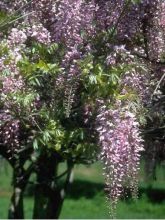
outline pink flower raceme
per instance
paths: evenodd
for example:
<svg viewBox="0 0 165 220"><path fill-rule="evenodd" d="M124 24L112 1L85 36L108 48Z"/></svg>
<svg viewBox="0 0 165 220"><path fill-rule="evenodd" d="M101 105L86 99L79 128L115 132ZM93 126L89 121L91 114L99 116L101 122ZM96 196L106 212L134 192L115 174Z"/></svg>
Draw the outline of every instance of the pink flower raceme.
<svg viewBox="0 0 165 220"><path fill-rule="evenodd" d="M33 25L28 27L26 30L27 36L29 36L36 41L43 44L48 45L51 43L51 36L49 31L40 23L35 23L37 24L33 24Z"/></svg>
<svg viewBox="0 0 165 220"><path fill-rule="evenodd" d="M103 0L99 0L97 1L96 1L98 5L98 9L96 13L97 22L98 28L102 29L103 30L108 30L108 29L113 27L117 22L119 18L122 11L125 0L109 0L105 1Z"/></svg>
<svg viewBox="0 0 165 220"><path fill-rule="evenodd" d="M99 142L101 146L101 159L104 164L104 171L106 182L107 187L108 195L111 201L112 215L114 211L119 197L124 193L124 187L129 186L134 196L136 196L137 192L137 179L138 171L139 167L140 153L143 149L142 140L140 136L139 128L139 124L136 120L135 115L131 113L126 109L122 108L114 109L107 109L106 106L101 106L97 118L97 129L99 137Z"/></svg>
<svg viewBox="0 0 165 220"><path fill-rule="evenodd" d="M145 62L140 61L136 56L131 53L133 52L126 49L126 45L116 45L111 52L107 57L105 62L108 67L114 67L118 65L123 65L127 64L129 68L122 73L118 82L119 83L120 91L121 95L126 95L130 93L135 94L138 98L144 104L149 103L151 96L153 92L153 86L151 86L152 78L152 76L145 63Z"/></svg>
<svg viewBox="0 0 165 220"><path fill-rule="evenodd" d="M6 95L9 93L13 93L17 91L17 90L21 90L24 86L24 83L22 79L20 78L22 77L16 78L10 76L6 76L5 78L4 76L2 80L1 78L2 82L2 88L1 92Z"/></svg>
<svg viewBox="0 0 165 220"><path fill-rule="evenodd" d="M22 44L24 44L27 39L27 36L25 32L16 28L12 28L10 34L8 38L8 45L13 46L18 46Z"/></svg>
<svg viewBox="0 0 165 220"><path fill-rule="evenodd" d="M88 2L81 0L75 1L77 0L63 0L59 2L58 12L55 19L56 21L51 27L53 31L52 38L57 42L61 44L62 43L65 48L65 53L61 63L63 68L63 74L58 77L57 82L59 83L64 82L65 89L64 94L65 99L64 102L64 106L66 110L66 115L69 116L72 106L73 101L74 103L75 92L80 79L81 72L76 62L81 59L85 54L89 52L90 44L89 42L95 33L95 29L93 25L94 18L94 14L96 10L94 1Z"/></svg>
<svg viewBox="0 0 165 220"><path fill-rule="evenodd" d="M19 120L12 119L12 117L8 114L6 112L2 111L0 114L0 142L3 143L4 146L8 147L8 153L10 153L10 151L13 155L15 151L20 148L20 124Z"/></svg>
<svg viewBox="0 0 165 220"><path fill-rule="evenodd" d="M77 0L79 1L73 0L62 0L59 5L58 12L56 16L57 21L54 24L54 39L58 42L63 42L67 47L71 47L81 45L85 39L83 34L90 35L92 35L94 31L92 23L93 24L94 13L96 9L95 5L92 0L91 3L87 3L83 0Z"/></svg>

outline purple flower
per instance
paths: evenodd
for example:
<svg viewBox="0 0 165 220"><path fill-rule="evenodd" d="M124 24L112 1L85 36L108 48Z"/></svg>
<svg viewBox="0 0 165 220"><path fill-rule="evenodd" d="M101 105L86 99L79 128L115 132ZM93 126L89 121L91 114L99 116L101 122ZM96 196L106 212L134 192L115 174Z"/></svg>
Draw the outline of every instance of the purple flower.
<svg viewBox="0 0 165 220"><path fill-rule="evenodd" d="M97 130L99 137L99 141L101 148L101 152L100 157L104 164L104 171L106 183L106 190L108 193L108 198L110 198L111 204L111 214L113 214L115 210L117 202L120 197L124 191L125 185L129 186L134 196L138 195L137 194L137 181L138 171L140 159L140 153L143 149L142 139L141 138L139 128L139 124L136 119L134 114L128 111L124 106L116 109L109 109L105 106L101 106L97 118Z"/></svg>

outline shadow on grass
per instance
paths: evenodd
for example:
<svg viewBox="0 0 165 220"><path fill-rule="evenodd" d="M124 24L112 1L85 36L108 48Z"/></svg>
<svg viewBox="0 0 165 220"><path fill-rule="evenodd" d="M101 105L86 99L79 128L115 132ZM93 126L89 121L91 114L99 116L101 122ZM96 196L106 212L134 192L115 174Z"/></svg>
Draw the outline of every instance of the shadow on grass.
<svg viewBox="0 0 165 220"><path fill-rule="evenodd" d="M156 189L151 187L143 188L145 187L140 187L139 190L139 197L140 197L144 194L145 194L150 202L155 203L161 203L165 202L165 189Z"/></svg>
<svg viewBox="0 0 165 220"><path fill-rule="evenodd" d="M80 180L76 180L71 186L70 191L69 189L67 198L78 199L81 197L84 197L89 198L89 199L94 197L98 194L100 194L104 195L104 184L99 183L95 183L87 181ZM165 202L165 189L157 189L149 187L140 187L139 190L139 198L140 198L145 194L150 202L153 203L161 203ZM124 198L125 201L129 201L131 197L130 192L128 192L127 191L128 199L126 199Z"/></svg>
<svg viewBox="0 0 165 220"><path fill-rule="evenodd" d="M67 198L75 199L76 200L82 197L84 197L88 199L92 199L94 197L98 195L100 196L104 196L104 184L100 183L90 182L92 181L79 180L75 180L70 187L67 193ZM147 199L152 203L161 203L165 202L165 189L160 189L149 187L139 187L139 198L140 198L144 195L146 195ZM26 196L32 196L34 191L32 184L31 186L29 186L26 192ZM123 198L126 202L130 202L131 200L130 201L131 196L129 191L127 190L125 190L125 191L128 196L128 198Z"/></svg>
<svg viewBox="0 0 165 220"><path fill-rule="evenodd" d="M69 191L68 189L67 197L70 198L75 199L79 199L80 197L84 197L89 198L89 199L94 197L98 194L100 194L104 195L104 184L100 183L96 183L88 181L79 180L75 180L70 187Z"/></svg>

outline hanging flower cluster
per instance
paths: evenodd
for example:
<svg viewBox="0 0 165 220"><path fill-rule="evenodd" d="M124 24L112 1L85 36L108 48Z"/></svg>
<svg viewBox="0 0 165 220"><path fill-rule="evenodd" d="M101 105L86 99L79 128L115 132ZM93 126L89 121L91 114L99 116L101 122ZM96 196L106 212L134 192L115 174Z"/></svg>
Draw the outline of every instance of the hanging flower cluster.
<svg viewBox="0 0 165 220"><path fill-rule="evenodd" d="M97 117L98 123L97 132L98 130L100 146L102 146L101 153L101 159L104 164L104 173L106 181L106 191L108 192L108 196L111 200L111 214L113 214L116 207L117 202L121 195L124 194L124 187L129 187L136 198L137 194L137 187L138 171L140 160L140 153L143 149L142 141L139 130L139 125L134 114L118 105L118 110L107 109L106 106L102 106L99 110L99 113Z"/></svg>
<svg viewBox="0 0 165 220"><path fill-rule="evenodd" d="M1 120L4 121L5 119L5 124L0 125L0 137L1 143L3 143L7 148L9 154L11 151L13 155L21 147L20 144L21 144L20 137L20 124L19 120L14 120L10 118L10 116L4 113L2 113L1 116Z"/></svg>
<svg viewBox="0 0 165 220"><path fill-rule="evenodd" d="M69 116L71 108L75 98L75 94L79 81L81 73L79 68L77 62L85 56L85 54L89 52L90 48L90 43L92 36L96 33L93 24L94 18L94 14L96 10L96 6L94 1L87 3L83 0L74 1L72 0L62 0L59 5L57 14L55 19L58 20L52 25L53 35L53 39L57 42L64 45L65 49L65 54L62 61L62 65L64 69L63 75L59 76L59 81L63 81L65 85L64 98L65 96L64 104L66 111L66 115Z"/></svg>

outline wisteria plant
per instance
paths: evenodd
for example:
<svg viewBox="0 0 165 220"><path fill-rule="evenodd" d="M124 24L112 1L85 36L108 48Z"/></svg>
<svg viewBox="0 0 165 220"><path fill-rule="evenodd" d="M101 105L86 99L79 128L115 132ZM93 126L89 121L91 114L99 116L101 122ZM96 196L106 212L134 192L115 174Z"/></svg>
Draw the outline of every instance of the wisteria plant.
<svg viewBox="0 0 165 220"><path fill-rule="evenodd" d="M33 218L58 218L62 207L63 200L71 179L74 163L91 163L99 159L103 162L105 179L105 186L111 217L114 217L117 203L120 197L125 194L126 187L136 200L138 193L138 174L140 159L140 154L144 149L145 144L141 131L147 125L147 115L151 113L154 98L161 99L165 75L164 55L165 47L165 3L160 0L60 0L1 0L0 5L0 99L0 152L9 162L13 168L13 193L9 210L9 218L22 219L24 215L23 208L23 195L32 173L36 175L35 185ZM60 162L66 162L67 170L63 173L59 173Z"/></svg>

